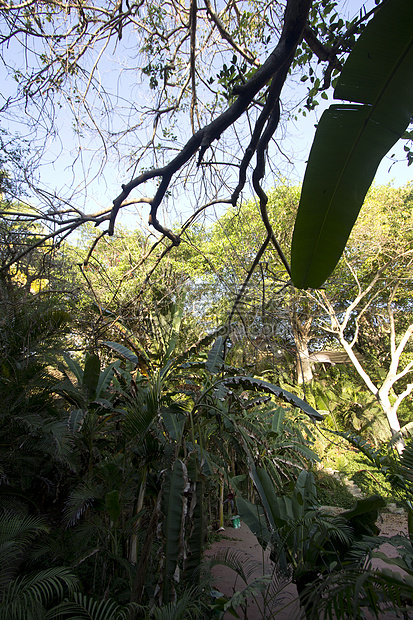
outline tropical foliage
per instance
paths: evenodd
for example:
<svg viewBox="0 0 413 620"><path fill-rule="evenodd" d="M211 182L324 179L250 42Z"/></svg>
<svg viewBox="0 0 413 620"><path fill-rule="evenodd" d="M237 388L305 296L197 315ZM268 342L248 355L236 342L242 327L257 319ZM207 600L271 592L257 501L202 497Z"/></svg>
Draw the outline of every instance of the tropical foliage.
<svg viewBox="0 0 413 620"><path fill-rule="evenodd" d="M365 606L375 613L384 604L406 611L411 580L411 538L399 537L391 540L400 557L387 563L405 570L407 577L371 571L368 562L374 555L383 559L375 521L386 500L373 494L336 515L321 508L319 488L326 456L338 435L346 437L400 492L397 499L405 505L411 527L411 448L408 441L399 456L393 448L402 436L395 432L390 449L383 448L389 436L375 393L364 388L357 363L377 386L390 372L396 352L405 372L388 392L392 406L397 404L405 435L411 426L408 396L411 349L410 261L412 222L411 188L372 188L338 269L321 294L292 291L283 278L280 254L268 251L251 271L249 263L259 245L264 228L255 203L246 203L237 213L231 207L214 226L191 231L168 265L149 260L147 242L141 232L120 234L113 247L103 241L90 256L91 230L73 246L65 245L37 275L47 275L45 288L31 290L8 269L0 307L0 390L3 406L0 421L0 490L1 618L206 618L244 607L249 599L271 592L278 597L285 580L295 583L302 608L310 619L323 608L327 617L360 617ZM229 598L212 591L203 560L209 532L228 523L236 507L243 521L270 552L275 574L250 583L247 559L231 552L213 559L236 571L245 584ZM300 191L282 184L271 193L268 210L287 255ZM339 322L346 320L341 334L351 345L349 352L327 327L333 312ZM67 283L58 278L62 256L69 265ZM9 228L11 248L22 232L18 226Z"/></svg>
<svg viewBox="0 0 413 620"><path fill-rule="evenodd" d="M90 2L79 0L13 3L1 2L0 54L4 81L1 97L0 169L0 620L110 620L219 618L245 610L249 599L279 597L284 582L295 584L300 609L307 618L362 618L366 610L376 617L385 610L407 617L412 611L413 569L413 449L411 444L413 227L412 187L370 187L378 162L400 136L411 140L412 0L384 0L350 18L335 0L290 0L286 3L236 0L213 5L210 1ZM374 492L336 513L321 506L320 488L328 455L334 453L339 470L338 441L349 443L385 481L407 516L408 535L390 538L396 558L385 556L376 521L387 500ZM274 571L251 582L247 556L230 551L213 558L235 572L243 584L230 596L213 590L203 551L210 535L228 524L235 510L269 553ZM280 122L313 111L331 87L344 104L331 106L320 119L302 188L279 179L285 162L284 143L272 139ZM72 137L69 165L52 179L61 190L42 187L39 178L46 160L48 170L58 136L63 150ZM143 225L133 231L114 226L120 212L148 205L155 241ZM188 221L166 226L167 216L177 205ZM292 86L304 103L286 105L286 86ZM111 195L110 204L91 213L88 206ZM372 559L384 561L386 570L372 570ZM101 172L107 164L110 171L106 187Z"/></svg>
<svg viewBox="0 0 413 620"><path fill-rule="evenodd" d="M292 243L292 275L295 285L300 288L319 288L332 272L344 250L347 240L381 160L409 126L413 109L413 99L410 87L409 75L413 67L413 39L411 30L407 25L413 16L411 3L405 0L391 0L383 5L362 33L343 67L334 92L334 98L354 103L331 106L320 119L307 167Z"/></svg>

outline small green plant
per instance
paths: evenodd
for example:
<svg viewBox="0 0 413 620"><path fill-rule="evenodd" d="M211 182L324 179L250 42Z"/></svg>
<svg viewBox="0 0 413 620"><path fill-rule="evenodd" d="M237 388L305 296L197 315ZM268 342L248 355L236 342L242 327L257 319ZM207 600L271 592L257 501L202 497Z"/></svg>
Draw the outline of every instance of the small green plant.
<svg viewBox="0 0 413 620"><path fill-rule="evenodd" d="M334 476L323 470L316 470L314 473L318 500L322 506L338 506L344 508L351 508L355 502L354 497L343 482Z"/></svg>
<svg viewBox="0 0 413 620"><path fill-rule="evenodd" d="M379 494L388 501L393 502L397 500L394 489L383 473L377 468L367 456L353 446L348 440L343 440L340 435L326 447L321 461L324 468L328 468L339 472L342 477L346 477L354 482L366 496L375 494Z"/></svg>

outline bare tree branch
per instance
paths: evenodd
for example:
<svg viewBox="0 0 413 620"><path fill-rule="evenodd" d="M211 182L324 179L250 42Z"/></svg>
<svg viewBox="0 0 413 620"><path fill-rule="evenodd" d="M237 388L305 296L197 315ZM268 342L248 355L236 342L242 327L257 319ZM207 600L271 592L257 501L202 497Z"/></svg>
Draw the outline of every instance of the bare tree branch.
<svg viewBox="0 0 413 620"><path fill-rule="evenodd" d="M204 0L206 6L209 14L212 20L215 24L217 28L223 39L230 43L230 44L234 49L237 52L249 63L258 67L261 65L258 59L251 55L248 51L237 44L225 28L221 21L219 17L214 11L212 6L209 0Z"/></svg>
<svg viewBox="0 0 413 620"><path fill-rule="evenodd" d="M244 113L259 91L274 77L277 85L274 89L280 91L293 58L296 47L300 40L304 29L311 0L289 0L286 8L282 34L276 47L265 62L242 88L241 92L233 104L216 119L202 129L198 130L189 140L179 154L167 166L146 172L121 187L123 192L115 199L109 226L109 234L113 234L115 220L124 200L126 200L132 190L149 180L158 177L160 178L160 185L152 201L149 222L157 230L169 238L175 245L179 245L179 238L161 225L157 218L157 210L163 199L173 176L199 149L198 162L199 166L207 149L211 146L212 142L219 139L222 133L230 126ZM278 123L278 121L271 124L271 136ZM267 144L269 139L265 138Z"/></svg>

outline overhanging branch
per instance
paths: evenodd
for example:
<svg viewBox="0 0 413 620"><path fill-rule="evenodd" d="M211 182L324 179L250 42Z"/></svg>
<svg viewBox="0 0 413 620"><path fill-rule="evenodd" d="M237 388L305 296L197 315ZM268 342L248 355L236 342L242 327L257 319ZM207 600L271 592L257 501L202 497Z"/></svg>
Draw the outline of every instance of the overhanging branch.
<svg viewBox="0 0 413 620"><path fill-rule="evenodd" d="M128 183L122 186L122 191L114 201L109 226L109 235L113 234L115 221L118 213L131 191L151 179L160 178L161 182L155 195L151 202L151 210L149 222L155 229L169 238L177 246L180 241L179 237L169 230L161 225L157 218L157 211L167 191L173 176L179 170L199 151L198 158L198 166L202 162L203 156L214 140L218 140L223 132L245 113L254 98L269 81L277 76L278 71L282 73L284 81L293 58L296 47L301 40L311 2L311 0L288 0L284 16L284 23L282 33L278 44L262 66L255 73L246 84L240 87L238 96L232 105L213 121L196 132L172 161L164 167L146 171Z"/></svg>

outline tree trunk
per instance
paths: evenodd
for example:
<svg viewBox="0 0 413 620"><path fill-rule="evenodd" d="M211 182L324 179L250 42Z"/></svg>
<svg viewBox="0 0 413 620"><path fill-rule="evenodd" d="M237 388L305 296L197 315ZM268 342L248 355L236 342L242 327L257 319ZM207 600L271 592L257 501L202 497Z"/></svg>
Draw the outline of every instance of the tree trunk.
<svg viewBox="0 0 413 620"><path fill-rule="evenodd" d="M219 530L224 529L224 481L222 477L220 475L219 490L219 500L218 521L218 526Z"/></svg>
<svg viewBox="0 0 413 620"><path fill-rule="evenodd" d="M309 353L308 348L306 344L300 341L296 341L297 350L296 365L297 381L300 385L309 383L313 380L313 376L312 369L309 357Z"/></svg>
<svg viewBox="0 0 413 620"><path fill-rule="evenodd" d="M397 412L398 402L392 405L389 398L389 390L383 389L387 386L384 385L378 392L377 397L378 401L384 412L388 421L392 437L395 437L400 431L400 424L398 419ZM400 436L394 444L399 454L403 452L405 445L403 438Z"/></svg>
<svg viewBox="0 0 413 620"><path fill-rule="evenodd" d="M344 320L340 323L332 305L324 291L319 294L330 317L332 329L327 331L334 333L348 355L360 377L368 388L376 398L386 417L389 425L392 437L396 436L400 431L400 425L397 414L398 407L401 403L413 390L413 384L408 384L403 392L395 396L394 404L390 400L390 393L397 380L409 374L413 367L413 361L409 362L402 370L398 371L401 355L408 342L413 334L413 324L406 329L397 347L393 310L391 305L396 288L390 296L388 304L388 310L390 329L390 343L391 363L381 387L377 387L359 361L353 350L353 345L346 340L344 334L350 314L348 307ZM399 454L403 452L405 444L403 439L400 435L394 444ZM361 294L353 303L352 311L362 299Z"/></svg>
<svg viewBox="0 0 413 620"><path fill-rule="evenodd" d="M291 319L292 330L296 347L296 365L297 381L300 385L308 383L313 380L313 374L309 356L308 345L310 338L310 334L312 322L312 317L307 317L303 321L298 315L295 307L293 307Z"/></svg>
<svg viewBox="0 0 413 620"><path fill-rule="evenodd" d="M356 370L368 388L376 398L386 417L389 425L392 437L394 437L400 430L400 425L397 414L397 408L401 401L397 399L396 403L392 405L389 398L389 394L392 384L390 373L387 377L381 388L379 390L362 366L354 353L353 349L345 339L343 334L339 332L338 337L341 344L347 353ZM405 445L403 439L396 440L395 447L400 455L403 450Z"/></svg>

